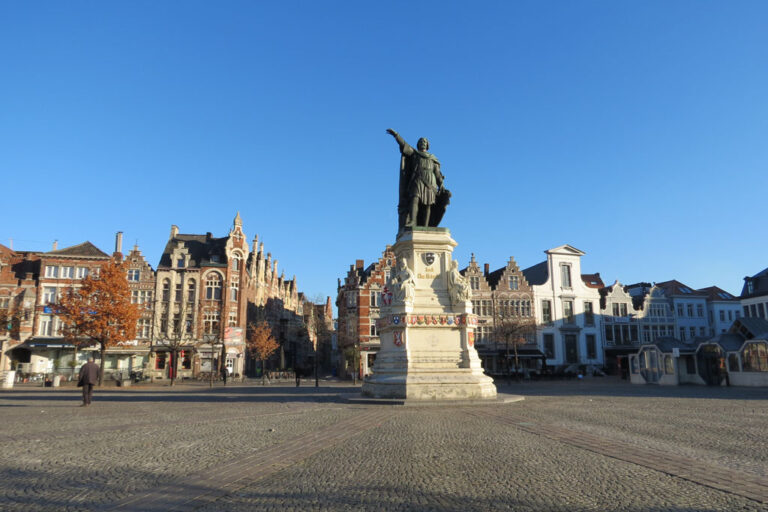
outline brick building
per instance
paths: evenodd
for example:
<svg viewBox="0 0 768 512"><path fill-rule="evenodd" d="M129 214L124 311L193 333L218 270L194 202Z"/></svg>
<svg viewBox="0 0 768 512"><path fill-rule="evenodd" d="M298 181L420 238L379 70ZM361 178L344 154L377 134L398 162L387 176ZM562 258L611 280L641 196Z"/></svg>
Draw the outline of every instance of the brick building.
<svg viewBox="0 0 768 512"><path fill-rule="evenodd" d="M37 299L37 287L36 278L39 273L39 253L19 252L0 244L0 372L9 370L11 366L11 355L14 350L32 336L34 324L34 310Z"/></svg>
<svg viewBox="0 0 768 512"><path fill-rule="evenodd" d="M341 355L340 366L349 375L356 373L358 378L370 374L375 363L375 358L380 348L380 341L375 322L379 317L382 293L386 293L386 283L397 260L389 244L378 260L365 267L364 260L358 260L351 266L343 282L338 281L336 303L338 310L337 328L338 346Z"/></svg>
<svg viewBox="0 0 768 512"><path fill-rule="evenodd" d="M158 379L173 377L188 378L203 372L218 372L224 364L233 376L243 375L244 357L244 333L246 324L247 296L244 292L247 285L246 263L249 251L242 229L242 221L238 212L228 236L217 238L210 234L180 234L177 225L172 225L169 237L157 268L154 293L154 321L149 365L151 377ZM178 350L178 360L174 360L174 349Z"/></svg>
<svg viewBox="0 0 768 512"><path fill-rule="evenodd" d="M297 289L295 276L290 281L277 271L277 263L254 238L253 251L249 250L238 213L227 236L218 239L210 234L181 234L174 225L155 272L136 245L125 258L122 253L122 233L117 233L114 254L110 256L89 242L45 253L14 251L0 244L0 314L10 318L11 329L1 330L0 371L15 367L24 374L58 373L71 376L87 356L62 338L54 307L63 292L72 287L113 256L124 261L132 302L144 305L134 338L106 350L105 374L118 373L123 377L141 369L153 378L192 377L211 369L211 363L226 365L232 375L243 375L246 357L244 339L248 321L268 320L282 346L272 366L312 367L315 350L305 325L304 304ZM172 349L178 342L182 348L177 361L173 361Z"/></svg>
<svg viewBox="0 0 768 512"><path fill-rule="evenodd" d="M144 369L148 362L151 344L154 296L156 281L155 271L143 256L136 244L123 261L126 271L126 275L131 294L131 303L142 305L141 316L137 323L135 339L119 343L114 347L108 349L108 355L116 359L114 367L126 376L133 372ZM118 233L115 251L117 257L122 259L122 233Z"/></svg>
<svg viewBox="0 0 768 512"><path fill-rule="evenodd" d="M55 241L52 251L41 253L26 253L24 256L30 267L38 269L33 274L36 287L36 294L32 309L33 313L32 332L30 337L13 351L13 359L20 363L19 372L26 374L41 374L57 372L73 377L76 368L85 361L86 355L82 352L77 352L73 344L64 341L61 331L61 322L55 313L55 305L68 290L79 287L82 280L92 272L97 272L101 265L112 257L87 241L80 244L60 249Z"/></svg>

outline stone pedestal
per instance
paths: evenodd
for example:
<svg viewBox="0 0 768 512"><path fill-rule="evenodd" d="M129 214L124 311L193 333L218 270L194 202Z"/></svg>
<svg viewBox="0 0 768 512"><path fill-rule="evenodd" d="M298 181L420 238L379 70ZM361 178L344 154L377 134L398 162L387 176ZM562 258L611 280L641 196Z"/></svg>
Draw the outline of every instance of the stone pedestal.
<svg viewBox="0 0 768 512"><path fill-rule="evenodd" d="M373 374L364 381L362 388L363 396L375 398L395 398L411 400L459 400L496 399L496 389L491 378L484 374L474 344L477 317L472 314L471 303L466 296L458 300L451 290L456 288L456 273L451 274L453 248L457 245L446 228L418 227L401 231L393 248L397 258L399 272L403 273L399 265L404 260L416 285L406 293L400 287L397 279L398 271L394 271L383 295L378 324L381 347L376 359Z"/></svg>

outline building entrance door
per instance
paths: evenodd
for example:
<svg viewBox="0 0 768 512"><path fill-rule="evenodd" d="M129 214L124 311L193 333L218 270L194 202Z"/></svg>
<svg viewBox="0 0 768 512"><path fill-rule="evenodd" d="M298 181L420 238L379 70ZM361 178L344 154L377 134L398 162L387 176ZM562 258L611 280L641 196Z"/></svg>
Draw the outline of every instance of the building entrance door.
<svg viewBox="0 0 768 512"><path fill-rule="evenodd" d="M565 351L566 363L578 363L578 357L577 336L574 334L565 334Z"/></svg>

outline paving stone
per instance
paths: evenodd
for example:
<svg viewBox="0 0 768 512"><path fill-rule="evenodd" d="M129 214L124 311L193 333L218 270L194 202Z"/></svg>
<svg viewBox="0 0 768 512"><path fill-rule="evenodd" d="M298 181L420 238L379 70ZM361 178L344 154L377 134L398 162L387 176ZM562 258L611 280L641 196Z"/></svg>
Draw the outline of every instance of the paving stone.
<svg viewBox="0 0 768 512"><path fill-rule="evenodd" d="M526 395L524 402L483 407L410 408L348 404L338 399L349 387L310 388L243 386L209 389L205 386L97 391L92 407L79 408L77 391L29 389L1 392L0 511L179 510L578 510L765 510L768 506L768 447L763 439L768 425L768 389L633 386L617 380L595 378L592 382L524 383L503 388L504 392Z"/></svg>

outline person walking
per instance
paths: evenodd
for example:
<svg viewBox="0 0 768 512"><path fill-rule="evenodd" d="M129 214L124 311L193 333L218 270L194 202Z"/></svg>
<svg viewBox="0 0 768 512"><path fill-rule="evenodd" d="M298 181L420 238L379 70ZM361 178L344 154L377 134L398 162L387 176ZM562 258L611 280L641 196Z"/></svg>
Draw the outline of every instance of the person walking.
<svg viewBox="0 0 768 512"><path fill-rule="evenodd" d="M223 382L224 386L226 386L229 373L228 369L226 365L223 365L221 369L221 375Z"/></svg>
<svg viewBox="0 0 768 512"><path fill-rule="evenodd" d="M100 374L100 368L94 361L94 356L92 355L88 357L88 362L80 368L78 386L82 386L82 390L83 402L80 406L90 406L93 393L93 388L98 382Z"/></svg>

